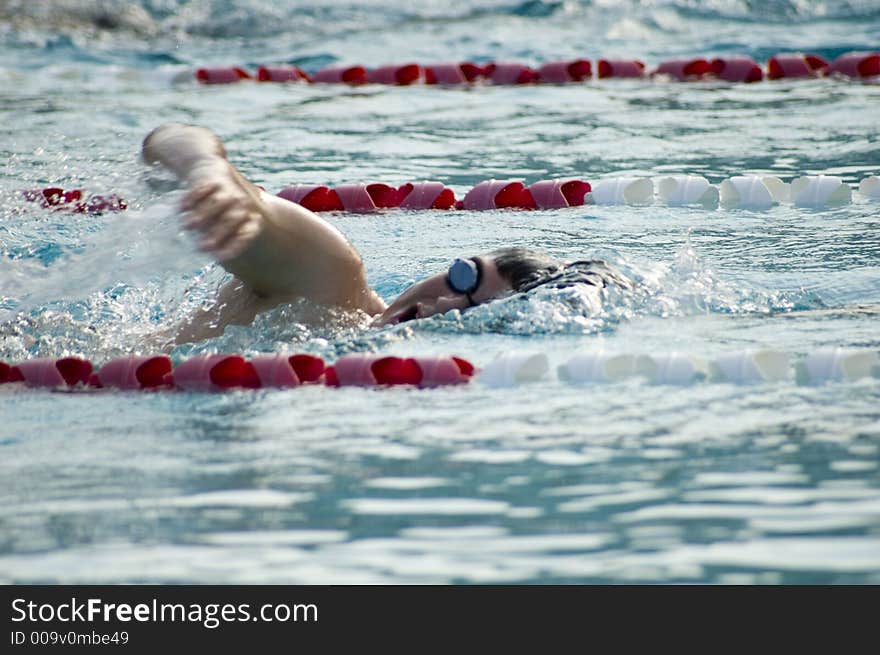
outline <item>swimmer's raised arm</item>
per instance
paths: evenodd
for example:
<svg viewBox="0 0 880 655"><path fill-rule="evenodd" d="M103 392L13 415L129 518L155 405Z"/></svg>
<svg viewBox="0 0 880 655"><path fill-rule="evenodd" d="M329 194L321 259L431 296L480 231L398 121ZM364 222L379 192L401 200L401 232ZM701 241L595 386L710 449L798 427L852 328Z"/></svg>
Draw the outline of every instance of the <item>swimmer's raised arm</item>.
<svg viewBox="0 0 880 655"><path fill-rule="evenodd" d="M186 213L185 226L200 234L200 247L215 256L220 263L264 300L282 302L301 297L324 304L362 310L372 314L383 312L384 302L368 287L361 258L355 249L336 228L301 206L263 192L239 173L227 160L225 149L219 139L207 129L183 124L166 124L151 132L144 141L142 154L146 162L163 164L190 188L182 202L182 208Z"/></svg>

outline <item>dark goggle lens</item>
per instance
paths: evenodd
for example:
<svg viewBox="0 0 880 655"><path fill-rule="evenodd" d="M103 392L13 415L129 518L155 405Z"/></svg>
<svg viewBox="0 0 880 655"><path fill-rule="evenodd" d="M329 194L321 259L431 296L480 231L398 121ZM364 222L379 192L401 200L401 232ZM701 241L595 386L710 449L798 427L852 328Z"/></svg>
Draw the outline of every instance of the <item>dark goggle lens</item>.
<svg viewBox="0 0 880 655"><path fill-rule="evenodd" d="M471 260L456 259L450 267L448 271L447 278L448 283L452 290L461 293L470 293L474 291L479 283L479 270L475 262Z"/></svg>

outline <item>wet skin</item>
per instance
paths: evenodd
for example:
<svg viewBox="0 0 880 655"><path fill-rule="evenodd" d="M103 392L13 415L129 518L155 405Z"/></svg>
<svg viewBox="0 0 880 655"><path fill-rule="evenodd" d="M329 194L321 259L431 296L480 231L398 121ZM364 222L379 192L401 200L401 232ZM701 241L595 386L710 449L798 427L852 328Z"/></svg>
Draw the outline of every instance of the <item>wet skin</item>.
<svg viewBox="0 0 880 655"><path fill-rule="evenodd" d="M456 309L463 311L469 308L471 304L466 294L455 291L450 287L446 279L447 273L445 271L427 278L411 286L400 294L381 314L374 319L373 325L379 327L443 313ZM499 274L492 257L487 254L472 258L479 261L482 266L482 276L478 287L470 294L475 304L481 304L502 296L509 294L512 290L509 282Z"/></svg>
<svg viewBox="0 0 880 655"><path fill-rule="evenodd" d="M373 317L373 326L384 326L484 303L512 292L510 285L498 272L491 253L472 258L482 265L482 278L469 296L450 288L445 270L406 289L389 307L369 286L359 253L338 229L306 208L260 190L228 162L222 142L206 128L173 123L158 127L143 140L143 160L164 165L189 187L183 199L184 226L198 235L200 248L214 256L237 279L225 286L209 316L194 316L175 338L178 343L206 338L222 332L227 324L248 324L257 313L301 297L322 305L362 311Z"/></svg>

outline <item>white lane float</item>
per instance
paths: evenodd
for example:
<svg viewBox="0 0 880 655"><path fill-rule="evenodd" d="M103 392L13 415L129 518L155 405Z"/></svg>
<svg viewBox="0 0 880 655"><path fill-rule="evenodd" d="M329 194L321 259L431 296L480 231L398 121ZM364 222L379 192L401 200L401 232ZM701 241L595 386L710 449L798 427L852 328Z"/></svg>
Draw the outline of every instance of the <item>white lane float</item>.
<svg viewBox="0 0 880 655"><path fill-rule="evenodd" d="M791 202L798 207L818 208L833 207L848 204L852 201L852 190L840 177L824 175L817 176L804 176L796 178L791 183L790 188Z"/></svg>
<svg viewBox="0 0 880 655"><path fill-rule="evenodd" d="M860 194L866 198L873 200L880 200L880 177L876 176L870 176L860 181L859 190Z"/></svg>
<svg viewBox="0 0 880 655"><path fill-rule="evenodd" d="M592 190L590 196L593 202L600 205L630 205L649 204L654 200L654 189L653 182L650 178L638 177L616 177L601 180L592 185Z"/></svg>
<svg viewBox="0 0 880 655"><path fill-rule="evenodd" d="M777 204L788 201L789 195L789 186L776 176L735 176L723 181L720 186L720 203L724 208L768 209Z"/></svg>
<svg viewBox="0 0 880 655"><path fill-rule="evenodd" d="M644 377L653 384L680 385L687 385L708 379L709 375L708 363L703 359L690 355L674 352L645 355L640 355L635 358L635 370L636 374Z"/></svg>
<svg viewBox="0 0 880 655"><path fill-rule="evenodd" d="M691 175L678 175L659 178L657 185L657 192L662 202L669 206L700 205L706 208L713 208L718 206L719 200L719 192L717 188L709 183L707 179L701 176Z"/></svg>
<svg viewBox="0 0 880 655"><path fill-rule="evenodd" d="M477 376L478 382L488 387L511 387L526 383L536 382L544 378L549 370L549 362L546 354L535 352L513 352L501 354L482 368Z"/></svg>
<svg viewBox="0 0 880 655"><path fill-rule="evenodd" d="M748 350L721 354L709 363L709 379L714 382L727 382L739 384L752 384L764 382L776 382L788 379L791 371L789 354L770 350Z"/></svg>
<svg viewBox="0 0 880 655"><path fill-rule="evenodd" d="M871 377L880 378L880 356L876 351L868 350L853 350L837 348L835 349L818 351L810 354L796 364L795 369L796 381L800 384L819 384L831 381L854 381Z"/></svg>
<svg viewBox="0 0 880 655"><path fill-rule="evenodd" d="M635 374L635 357L627 354L613 354L601 352L578 354L557 368L557 374L560 380L574 384L607 383L620 381Z"/></svg>

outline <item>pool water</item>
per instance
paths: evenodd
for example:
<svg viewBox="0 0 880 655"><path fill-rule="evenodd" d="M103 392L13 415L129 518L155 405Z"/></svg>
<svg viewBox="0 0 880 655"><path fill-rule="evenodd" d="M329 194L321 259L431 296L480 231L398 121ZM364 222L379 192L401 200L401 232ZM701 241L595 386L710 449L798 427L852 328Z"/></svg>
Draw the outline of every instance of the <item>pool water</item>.
<svg viewBox="0 0 880 655"><path fill-rule="evenodd" d="M609 384L575 385L560 380L555 369L580 351L643 354L678 352L707 359L735 351L772 348L799 360L824 349L880 350L880 205L855 193L852 205L811 210L783 204L768 210L596 205L549 211L398 211L326 215L361 251L371 284L387 299L456 258L514 244L541 249L564 259L605 258L640 283L636 293L608 292L600 309L588 311L575 290L549 291L379 330L365 328L365 317L339 317L315 328L296 322L297 307L281 307L211 340L174 348L174 359L210 352L308 352L332 361L345 353L455 354L483 367L500 353L545 353L551 369L540 381L506 388L479 384L430 390L308 387L218 394L54 392L0 387L0 583L162 583L880 583L880 381L657 384L636 377ZM761 61L778 51L807 50L826 57L879 47L880 9L873 2L570 2L272 3L261 0L144 0L132 3L37 2L0 5L0 153L0 361L79 354L99 363L124 353L149 352L150 338L211 301L226 275L180 230L176 190L137 159L146 132L166 120L204 124L221 136L235 165L269 191L296 183L444 181L460 196L480 180L699 174L716 184L735 174L838 175L851 185L880 172L879 84L823 79L752 84L595 81L582 85L466 88L276 85L201 86L178 79L197 66L295 63L311 71L335 63L517 60L534 64L568 57L636 56L652 64L674 57L745 53ZM96 216L49 211L22 199L21 190L48 186L118 193L130 210Z"/></svg>

